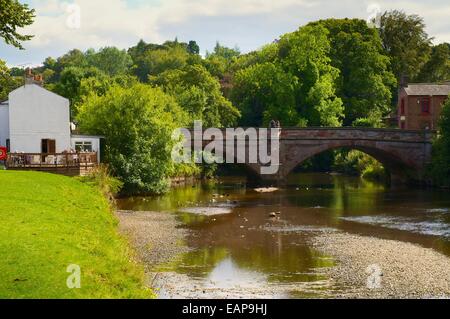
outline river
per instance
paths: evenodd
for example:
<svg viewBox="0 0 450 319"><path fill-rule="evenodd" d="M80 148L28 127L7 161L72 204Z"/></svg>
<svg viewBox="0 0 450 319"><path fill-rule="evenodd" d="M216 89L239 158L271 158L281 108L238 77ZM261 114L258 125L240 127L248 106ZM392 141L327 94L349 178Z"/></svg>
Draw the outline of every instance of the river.
<svg viewBox="0 0 450 319"><path fill-rule="evenodd" d="M146 211L162 211L172 213L189 231L185 243L190 250L168 265L163 265L161 269L189 278L188 286L196 286L221 288L224 294L215 297L227 297L232 290L256 291L261 287L272 295L280 293L279 297L305 297L324 296L324 292L346 288L330 282L322 270L333 265L335 261L332 257L317 251L311 240L320 233L343 231L347 233L401 241L420 245L450 256L450 192L443 190L402 187L392 188L356 177L325 174L302 174L290 175L287 187L271 193L260 193L246 186L245 179L228 177L220 179L216 182L201 183L172 189L167 195L155 197L135 197L118 200L119 208L123 210ZM161 289L160 297L183 297L183 293L165 291Z"/></svg>

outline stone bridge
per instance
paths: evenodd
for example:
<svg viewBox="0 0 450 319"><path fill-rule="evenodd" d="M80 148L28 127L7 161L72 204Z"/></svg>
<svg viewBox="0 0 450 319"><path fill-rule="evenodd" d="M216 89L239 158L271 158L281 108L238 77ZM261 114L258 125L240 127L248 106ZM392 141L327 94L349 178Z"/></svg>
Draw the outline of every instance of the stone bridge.
<svg viewBox="0 0 450 319"><path fill-rule="evenodd" d="M247 165L264 180L282 181L298 166L308 159L326 151L341 148L358 150L368 154L383 164L391 175L391 180L398 181L414 180L419 181L423 180L424 169L431 159L432 142L435 132L429 131L418 131L394 129L348 128L283 128L278 130L279 142L279 168L276 174L261 175L261 164L248 161L249 155L246 149L246 159L241 159L240 163ZM256 138L247 136L246 132L228 138L245 143L245 147L250 150L249 145L257 145L261 135ZM223 138L215 136L203 136L203 147L213 141L218 141ZM259 134L267 134L270 143L270 133L256 129ZM224 144L227 138L224 130L222 130ZM224 153L230 152L229 148L224 147ZM191 134L192 138L196 134Z"/></svg>

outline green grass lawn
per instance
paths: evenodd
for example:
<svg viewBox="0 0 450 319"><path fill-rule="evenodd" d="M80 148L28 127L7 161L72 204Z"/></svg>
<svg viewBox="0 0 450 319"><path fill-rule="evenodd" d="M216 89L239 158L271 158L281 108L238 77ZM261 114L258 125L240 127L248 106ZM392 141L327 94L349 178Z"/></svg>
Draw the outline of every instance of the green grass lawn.
<svg viewBox="0 0 450 319"><path fill-rule="evenodd" d="M107 202L97 189L82 183L73 178L37 172L17 172L0 170L0 298L145 298L153 296L151 291L143 287L144 275L142 267L134 262L127 241L118 234L116 220L109 208ZM66 283L68 276L67 267L72 264L79 265L81 270L81 288L69 289Z"/></svg>

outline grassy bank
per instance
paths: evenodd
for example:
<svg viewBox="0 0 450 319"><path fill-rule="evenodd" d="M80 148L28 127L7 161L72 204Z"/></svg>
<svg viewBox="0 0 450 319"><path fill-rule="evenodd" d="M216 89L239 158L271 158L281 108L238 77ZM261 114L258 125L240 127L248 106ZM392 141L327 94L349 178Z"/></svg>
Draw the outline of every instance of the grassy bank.
<svg viewBox="0 0 450 319"><path fill-rule="evenodd" d="M151 292L145 289L143 283L143 269L134 262L126 241L117 233L117 221L110 211L107 201L98 190L75 179L56 175L33 172L0 171L0 298L143 298L151 296ZM66 284L68 276L67 267L72 264L79 265L81 270L81 288L69 289Z"/></svg>

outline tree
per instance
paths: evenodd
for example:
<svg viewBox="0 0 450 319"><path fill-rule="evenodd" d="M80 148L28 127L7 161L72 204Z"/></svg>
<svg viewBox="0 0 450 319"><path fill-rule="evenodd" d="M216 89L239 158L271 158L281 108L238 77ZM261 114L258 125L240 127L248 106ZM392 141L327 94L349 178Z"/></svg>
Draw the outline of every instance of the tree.
<svg viewBox="0 0 450 319"><path fill-rule="evenodd" d="M60 79L57 83L48 85L48 88L58 94L67 98L71 101L71 105L76 105L80 100L80 89L82 80L86 78L97 77L103 76L102 72L96 68L92 67L86 68L71 66L64 69L61 74ZM72 111L76 110L75 106Z"/></svg>
<svg viewBox="0 0 450 319"><path fill-rule="evenodd" d="M88 67L88 62L84 53L77 49L73 49L68 52L55 60L54 58L50 57L46 58L42 67L35 70L45 75L44 79L46 83L54 84L60 81L61 75L64 70L71 67L82 69Z"/></svg>
<svg viewBox="0 0 450 319"><path fill-rule="evenodd" d="M384 49L391 58L393 71L399 81L405 75L411 80L415 80L424 64L428 61L431 49L431 40L425 30L425 24L422 18L417 15L408 15L401 11L394 10L386 12L381 16L379 31L382 41Z"/></svg>
<svg viewBox="0 0 450 319"><path fill-rule="evenodd" d="M212 56L212 55L221 57L229 61L236 57L240 56L240 51L238 47L233 48L229 48L225 46L220 45L220 43L216 41L216 45L213 52L212 53L206 52L206 57Z"/></svg>
<svg viewBox="0 0 450 319"><path fill-rule="evenodd" d="M137 61L135 61L135 65L134 72L142 82L148 82L148 78L152 75L156 75L165 71L170 70L182 69L188 64L189 58L189 53L183 48L179 46L175 46L175 47L146 51L143 56L138 57Z"/></svg>
<svg viewBox="0 0 450 319"><path fill-rule="evenodd" d="M164 93L161 89L142 84L135 84L130 87L124 88L117 85L112 86L103 96L91 95L80 108L77 118L81 130L90 134L96 134L105 136L106 146L104 155L113 173L121 179L124 184L124 189L128 194L145 193L163 193L168 186L168 178L173 175L176 168L171 159L172 142L171 137L173 130L186 124L187 119L186 115L173 98Z"/></svg>
<svg viewBox="0 0 450 319"><path fill-rule="evenodd" d="M300 124L300 119L296 109L295 92L297 79L290 74L281 69L280 66L269 62L253 65L237 72L234 79L232 94L232 99L238 106L242 113L241 125L250 126L267 126L272 119L280 120L285 125L289 125L294 126Z"/></svg>
<svg viewBox="0 0 450 319"><path fill-rule="evenodd" d="M130 55L124 50L120 50L115 47L104 47L97 52L91 51L86 52L86 57L88 65L95 67L109 75L114 76L128 73L131 66L133 62Z"/></svg>
<svg viewBox="0 0 450 319"><path fill-rule="evenodd" d="M344 110L341 99L336 96L336 81L339 75L339 70L331 65L331 60L329 57L331 47L328 37L328 32L322 25L301 27L298 31L284 35L279 42L279 55L280 63L286 71L298 78L298 87L296 90L296 98L297 110L300 116L308 121L308 125L315 126L341 126L344 115Z"/></svg>
<svg viewBox="0 0 450 319"><path fill-rule="evenodd" d="M178 69L168 70L158 75L151 78L151 83L162 87L166 93L170 94L175 97L178 103L190 116L191 120L202 120L205 127L225 127L234 125L241 114L222 94L218 80L211 75L202 65L189 65L182 69Z"/></svg>
<svg viewBox="0 0 450 319"><path fill-rule="evenodd" d="M6 43L14 46L20 49L23 49L21 42L30 40L33 36L20 34L16 29L21 28L32 24L34 20L35 14L35 9L29 9L28 5L19 3L17 0L0 0L0 36L4 39Z"/></svg>
<svg viewBox="0 0 450 319"><path fill-rule="evenodd" d="M190 40L187 47L187 51L191 54L199 54L200 52L200 48L198 44L194 41Z"/></svg>
<svg viewBox="0 0 450 319"><path fill-rule="evenodd" d="M23 81L21 77L17 76L11 76L11 73L9 69L4 61L0 59L0 101L3 101L8 99L8 94L12 91L20 86L21 86Z"/></svg>
<svg viewBox="0 0 450 319"><path fill-rule="evenodd" d="M439 135L434 143L433 148L432 163L430 172L433 179L436 184L444 186L450 186L450 95L446 102L443 106L441 114L439 131Z"/></svg>
<svg viewBox="0 0 450 319"><path fill-rule="evenodd" d="M420 72L418 77L418 81L423 82L442 82L450 80L450 43L443 43L438 45L433 46L430 58L424 66Z"/></svg>
<svg viewBox="0 0 450 319"><path fill-rule="evenodd" d="M240 51L237 47L233 49L221 45L217 42L213 52L211 53L207 51L205 61L204 59L203 64L211 74L220 79L224 79L229 70L230 66L234 62L236 58L240 56Z"/></svg>
<svg viewBox="0 0 450 319"><path fill-rule="evenodd" d="M233 101L243 113L242 123L249 125L267 125L271 119L279 119L283 125L341 126L344 113L342 100L336 96L336 81L339 75L339 70L332 66L329 56L330 52L330 43L327 37L328 31L321 25L301 27L298 31L284 35L278 43L266 47L261 51L269 53L265 58L259 53L248 55L245 60L237 59L240 65L250 65L235 74L231 96ZM261 63L264 59L269 61Z"/></svg>
<svg viewBox="0 0 450 319"><path fill-rule="evenodd" d="M390 59L384 52L380 38L376 29L368 27L366 21L358 19L329 19L312 23L309 25L322 25L329 31L328 38L331 44L330 55L332 66L340 70L337 82L336 95L342 99L345 106L345 125L351 125L357 119L371 118L371 122L376 121L375 115L379 116L379 122L385 114L391 113L392 90L396 87L396 78L390 70Z"/></svg>

